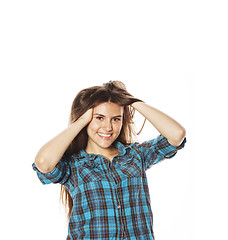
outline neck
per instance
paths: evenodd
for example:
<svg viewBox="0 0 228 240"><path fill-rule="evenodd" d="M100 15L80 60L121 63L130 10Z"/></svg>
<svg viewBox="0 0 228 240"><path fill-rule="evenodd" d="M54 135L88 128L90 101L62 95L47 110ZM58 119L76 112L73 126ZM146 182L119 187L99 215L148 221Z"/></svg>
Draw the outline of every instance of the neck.
<svg viewBox="0 0 228 240"><path fill-rule="evenodd" d="M112 146L108 148L93 147L91 147L87 145L86 149L85 150L87 154L93 154L102 155L109 159L118 154L119 152L119 150L113 146Z"/></svg>

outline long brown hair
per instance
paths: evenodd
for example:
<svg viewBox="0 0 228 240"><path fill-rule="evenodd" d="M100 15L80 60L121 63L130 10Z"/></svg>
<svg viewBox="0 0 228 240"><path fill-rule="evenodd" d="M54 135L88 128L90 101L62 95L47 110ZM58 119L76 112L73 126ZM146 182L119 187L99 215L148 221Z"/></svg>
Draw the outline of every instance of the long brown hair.
<svg viewBox="0 0 228 240"><path fill-rule="evenodd" d="M135 98L127 92L125 85L119 81L110 81L100 86L96 86L84 89L79 92L76 96L72 104L70 116L69 121L69 125L73 123L79 119L88 109L93 108L104 102L112 102L124 107L123 121L123 125L120 133L118 137L115 142L119 141L125 145L132 143L134 134L133 122L134 110L130 105L135 102L142 100ZM88 139L87 131L86 130L87 126L82 129L69 146L65 153L65 154L69 160L71 155L78 152L86 147ZM65 208L65 211L67 215L67 221L69 221L71 214L73 206L73 200L71 196L64 186L61 184L60 199Z"/></svg>

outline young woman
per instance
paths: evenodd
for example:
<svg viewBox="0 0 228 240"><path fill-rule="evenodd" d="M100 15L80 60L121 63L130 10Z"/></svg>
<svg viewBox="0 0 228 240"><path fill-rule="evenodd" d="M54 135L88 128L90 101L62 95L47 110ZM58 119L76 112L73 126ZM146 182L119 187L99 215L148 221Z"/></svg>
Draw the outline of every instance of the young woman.
<svg viewBox="0 0 228 240"><path fill-rule="evenodd" d="M145 171L165 158L172 158L179 149L183 148L186 141L184 128L174 120L162 112L134 97L128 93L123 83L118 81L111 81L101 86L92 87L80 91L73 101L69 123L69 127L44 145L38 153L32 166L43 184L56 183L61 184L61 198L68 210L68 234L67 239L142 239L154 239L153 228L153 219L150 202L149 190ZM133 130L133 117L135 109L144 116L161 134L156 138L142 143L132 142Z"/></svg>

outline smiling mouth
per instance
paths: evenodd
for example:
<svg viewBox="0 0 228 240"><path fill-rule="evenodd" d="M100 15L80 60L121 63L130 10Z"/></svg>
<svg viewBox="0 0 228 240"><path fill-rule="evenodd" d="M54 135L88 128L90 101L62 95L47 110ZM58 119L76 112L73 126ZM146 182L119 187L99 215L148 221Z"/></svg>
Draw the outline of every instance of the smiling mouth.
<svg viewBox="0 0 228 240"><path fill-rule="evenodd" d="M112 134L108 134L98 133L98 134L102 139L109 140L111 138Z"/></svg>

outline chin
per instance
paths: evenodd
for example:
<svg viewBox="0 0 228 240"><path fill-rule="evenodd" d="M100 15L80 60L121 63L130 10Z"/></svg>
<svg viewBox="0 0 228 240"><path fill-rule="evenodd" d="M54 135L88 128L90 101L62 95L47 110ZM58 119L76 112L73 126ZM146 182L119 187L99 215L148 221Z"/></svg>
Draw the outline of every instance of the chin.
<svg viewBox="0 0 228 240"><path fill-rule="evenodd" d="M99 144L100 147L105 148L107 149L111 147L113 143L109 144Z"/></svg>

